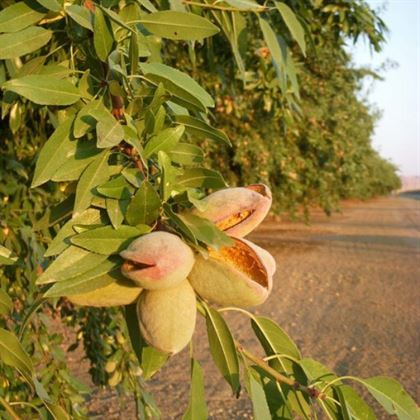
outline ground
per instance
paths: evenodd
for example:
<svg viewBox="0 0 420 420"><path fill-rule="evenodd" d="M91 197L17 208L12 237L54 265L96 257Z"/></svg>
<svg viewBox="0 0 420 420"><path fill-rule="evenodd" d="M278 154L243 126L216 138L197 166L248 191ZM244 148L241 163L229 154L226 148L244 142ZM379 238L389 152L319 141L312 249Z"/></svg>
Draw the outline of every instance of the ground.
<svg viewBox="0 0 420 420"><path fill-rule="evenodd" d="M249 238L269 250L277 260L278 267L271 296L266 303L253 312L273 317L297 343L304 356L317 359L340 375L350 374L363 377L386 375L397 378L418 402L420 391L417 378L420 337L420 289L418 285L420 270L420 202L415 196L382 198L364 202L343 203L343 212L328 218L320 212L314 212L310 225L294 222L267 221ZM204 325L201 319L194 340L195 353L205 370L206 392L212 419L237 419L252 418L252 411L245 394L236 401L214 366L208 351ZM155 396L164 419L180 419L187 405L189 389L189 368L188 351L171 358L167 365L150 383L150 390ZM121 408L116 397L98 391L90 402L91 417L114 419L122 417L128 419L135 418L132 406ZM228 316L228 321L238 340L255 352L260 352L257 343L253 340L248 321L241 315ZM386 418L381 412L378 418Z"/></svg>

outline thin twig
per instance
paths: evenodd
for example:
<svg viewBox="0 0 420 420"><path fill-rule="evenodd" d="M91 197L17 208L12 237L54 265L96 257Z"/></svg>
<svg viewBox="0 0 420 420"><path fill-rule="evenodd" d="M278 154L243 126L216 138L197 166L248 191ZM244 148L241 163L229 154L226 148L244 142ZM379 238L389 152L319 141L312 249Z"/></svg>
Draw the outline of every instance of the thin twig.
<svg viewBox="0 0 420 420"><path fill-rule="evenodd" d="M247 359L251 361L271 375L277 382L286 384L292 387L296 390L302 391L310 396L310 397L318 399L325 399L325 394L321 393L321 392L314 388L305 386L294 380L280 373L267 364L264 360L261 359L249 352L245 349L239 344L237 344L237 348L240 353L244 355Z"/></svg>

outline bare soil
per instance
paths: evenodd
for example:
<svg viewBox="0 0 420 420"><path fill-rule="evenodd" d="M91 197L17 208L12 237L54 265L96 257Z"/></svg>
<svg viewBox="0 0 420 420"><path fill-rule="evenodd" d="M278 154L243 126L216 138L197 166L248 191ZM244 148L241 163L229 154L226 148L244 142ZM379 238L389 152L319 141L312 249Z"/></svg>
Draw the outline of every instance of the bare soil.
<svg viewBox="0 0 420 420"><path fill-rule="evenodd" d="M418 402L420 396L418 359L420 346L420 202L418 196L381 198L365 202L348 202L343 204L343 213L328 218L321 212L314 212L310 225L296 222L266 222L249 238L269 250L277 260L278 267L272 294L266 303L253 312L273 317L295 341L305 356L315 358L340 375L350 374L363 377L386 375L397 378ZM241 419L252 418L252 410L245 394L236 400L214 366L208 351L204 323L200 320L194 339L194 352L205 370L206 394L212 419ZM188 350L173 358L150 382L150 390L155 396L164 419L180 419L187 406L189 390L189 369ZM97 391L89 403L92 418L135 419L132 403L121 407L117 396ZM250 331L249 322L242 315L228 315L228 321L238 340L257 354L262 354ZM379 418L387 418L382 412Z"/></svg>

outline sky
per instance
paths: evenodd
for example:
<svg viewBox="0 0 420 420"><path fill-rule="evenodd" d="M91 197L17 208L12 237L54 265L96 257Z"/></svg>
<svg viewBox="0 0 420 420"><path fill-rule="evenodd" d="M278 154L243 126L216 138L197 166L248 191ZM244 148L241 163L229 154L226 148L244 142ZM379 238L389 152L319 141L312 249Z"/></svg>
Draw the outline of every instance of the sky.
<svg viewBox="0 0 420 420"><path fill-rule="evenodd" d="M370 65L375 69L387 60L391 60L398 63L398 67L389 69L384 73L385 81L366 81L365 89L368 93L369 101L375 104L383 113L381 120L377 124L373 140L373 145L380 153L384 157L390 160L399 167L401 175L407 176L420 175L420 0L367 0L373 9L382 9L380 15L388 27L387 43L380 53L371 52L368 44L361 39L354 47L350 48L356 64L365 65Z"/></svg>

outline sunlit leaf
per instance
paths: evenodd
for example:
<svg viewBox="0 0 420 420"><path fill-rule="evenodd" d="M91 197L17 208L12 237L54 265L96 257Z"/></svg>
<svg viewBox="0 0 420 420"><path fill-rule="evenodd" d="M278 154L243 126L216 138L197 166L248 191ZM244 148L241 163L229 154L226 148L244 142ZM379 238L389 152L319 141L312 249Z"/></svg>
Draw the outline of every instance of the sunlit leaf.
<svg viewBox="0 0 420 420"><path fill-rule="evenodd" d="M206 19L198 15L191 13L172 11L160 11L149 14L140 20L141 22L147 30L156 35L175 40L200 40L204 38L212 36L219 32L219 28Z"/></svg>
<svg viewBox="0 0 420 420"><path fill-rule="evenodd" d="M201 367L197 360L191 358L191 386L189 403L186 411L182 419L185 420L193 420L208 419L208 413L207 406L205 398L204 381L203 372Z"/></svg>
<svg viewBox="0 0 420 420"><path fill-rule="evenodd" d="M238 395L240 389L239 370L239 363L236 348L232 336L226 323L221 315L215 310L203 303L206 313L206 321L210 350L214 361L219 370L222 375L230 385L234 394Z"/></svg>
<svg viewBox="0 0 420 420"><path fill-rule="evenodd" d="M143 226L139 225L135 227L122 225L117 230L110 226L101 227L85 231L71 238L71 242L76 245L90 251L105 255L109 255L117 253L126 248L133 239L149 231L149 227L145 225Z"/></svg>
<svg viewBox="0 0 420 420"><path fill-rule="evenodd" d="M78 90L73 84L66 80L62 80L48 75L30 75L10 80L3 84L2 88L16 93L26 98L35 103L42 105L70 105L79 100L80 94Z"/></svg>

